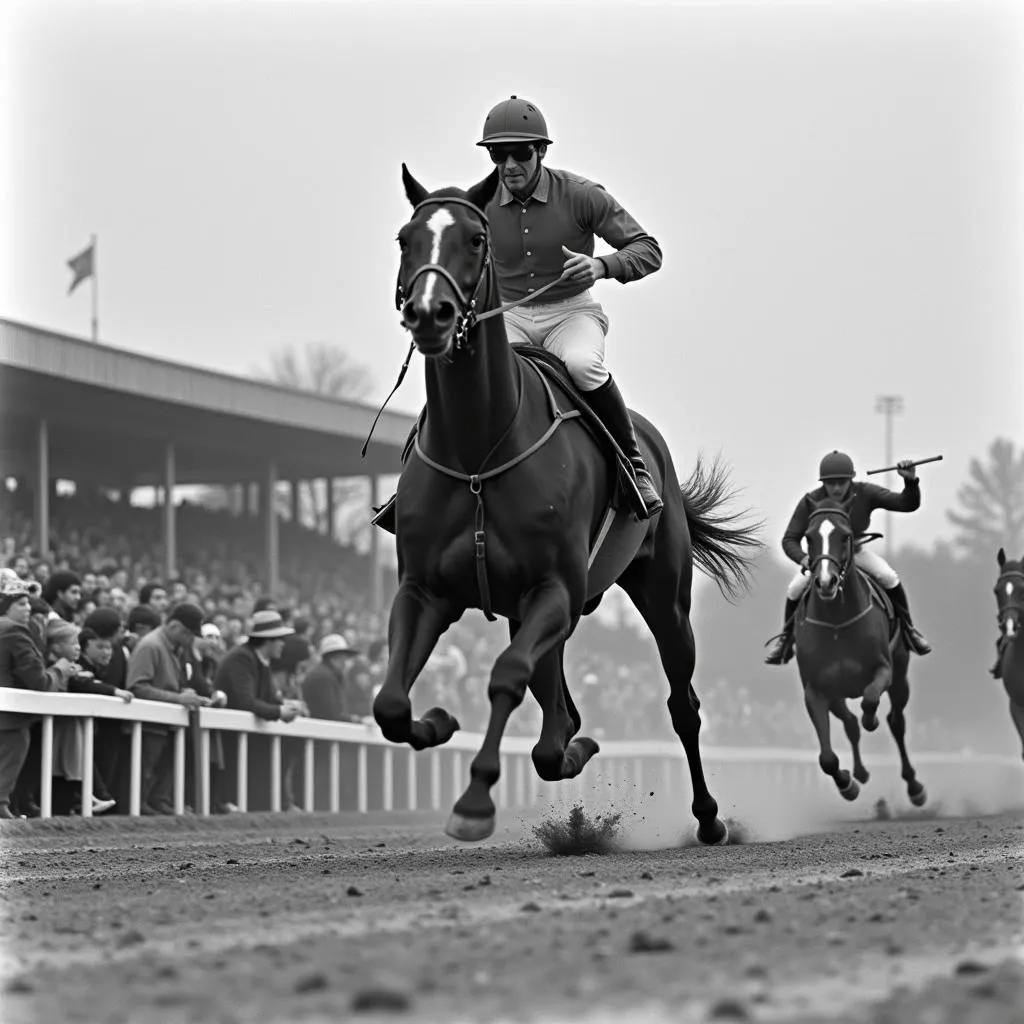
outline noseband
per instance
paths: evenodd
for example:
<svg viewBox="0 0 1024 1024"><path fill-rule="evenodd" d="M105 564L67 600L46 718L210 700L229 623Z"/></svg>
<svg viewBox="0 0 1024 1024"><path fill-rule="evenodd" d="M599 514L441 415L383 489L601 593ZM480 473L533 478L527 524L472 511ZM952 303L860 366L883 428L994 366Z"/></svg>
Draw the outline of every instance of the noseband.
<svg viewBox="0 0 1024 1024"><path fill-rule="evenodd" d="M837 589L841 592L846 578L853 562L853 544L850 543L850 553L846 560L842 562L825 551L812 562L807 570L812 579L818 567L822 562L831 562L837 567L838 571ZM835 516L845 521L847 525L851 527L851 540L852 538L852 526L849 515L841 509L830 509L818 509L810 514L808 525L808 533L810 529L810 525L816 517L827 515Z"/></svg>
<svg viewBox="0 0 1024 1024"><path fill-rule="evenodd" d="M458 197L433 197L424 200L414 207L413 217L426 206L454 204L467 207L481 220L485 235L484 256L476 283L468 298L449 270L440 264L428 263L418 268L412 275L407 285L410 294L418 278L428 273L436 273L450 284L460 308L460 315L454 331L454 347L457 351L466 345L469 334L478 321L486 318L488 314L478 316L476 312L477 300L486 277L491 258L491 243L489 222L485 214L474 203ZM400 277L396 287L396 309L401 311L407 298Z"/></svg>

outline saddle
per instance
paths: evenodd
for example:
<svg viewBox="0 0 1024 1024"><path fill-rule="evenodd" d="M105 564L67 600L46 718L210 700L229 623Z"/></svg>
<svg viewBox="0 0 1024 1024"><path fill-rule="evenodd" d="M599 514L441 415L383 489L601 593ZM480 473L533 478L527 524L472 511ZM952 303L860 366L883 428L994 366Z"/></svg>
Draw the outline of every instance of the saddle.
<svg viewBox="0 0 1024 1024"><path fill-rule="evenodd" d="M557 388L579 414L579 419L616 469L616 484L610 502L612 508L619 509L624 501L641 516L646 510L637 486L634 468L612 435L586 401L574 384L563 362L556 356L538 346L523 342L510 344L517 357L528 362ZM427 414L425 409L421 413L403 448L401 463L405 465L415 445L415 439ZM375 510L374 522L379 521L391 502Z"/></svg>
<svg viewBox="0 0 1024 1024"><path fill-rule="evenodd" d="M885 590L873 578L858 567L854 566L853 570L855 575L866 581L872 602L878 605L885 614L889 625L890 648L894 647L900 635L902 628L902 621L897 613L896 609ZM806 611L811 595L811 587L809 585L800 598L794 612L794 622L799 618L806 617Z"/></svg>

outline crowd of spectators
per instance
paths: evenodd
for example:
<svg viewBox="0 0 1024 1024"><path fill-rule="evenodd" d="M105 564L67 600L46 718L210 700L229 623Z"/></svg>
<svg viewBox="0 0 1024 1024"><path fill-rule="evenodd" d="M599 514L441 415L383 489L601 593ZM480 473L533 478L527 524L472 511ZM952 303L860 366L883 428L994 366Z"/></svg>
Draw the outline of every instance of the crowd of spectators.
<svg viewBox="0 0 1024 1024"><path fill-rule="evenodd" d="M210 704L247 709L266 719L306 715L337 720L367 720L387 662L386 617L367 606L367 558L298 523L281 523L281 585L270 595L261 584L262 531L257 518L185 503L177 507L179 575L163 579L159 511L96 495L54 499L48 553L33 550L31 515L7 494L0 523L4 570L0 598L0 686L101 693L127 701L135 698L169 700L193 708ZM610 627L589 617L566 649L565 675L588 734L601 739L671 739L673 734L665 703L669 691L652 639L627 626ZM415 714L439 704L456 716L464 730L483 731L488 715L487 681L496 657L509 640L506 629L471 614L445 632L412 692ZM705 743L728 745L806 747L808 736L802 700L772 701L720 679L700 688ZM39 724L0 712L0 816L38 813ZM96 720L93 813L126 813L129 734L116 722ZM55 719L53 797L55 814L81 810L82 726L70 719ZM146 726L143 747L143 813L171 813L171 747L164 729ZM225 733L216 741L215 811L234 809L232 736ZM529 697L509 721L509 735L536 736L540 727L540 707ZM294 779L298 752L285 746L284 804L295 805ZM250 791L257 792L267 756L255 743L250 751Z"/></svg>

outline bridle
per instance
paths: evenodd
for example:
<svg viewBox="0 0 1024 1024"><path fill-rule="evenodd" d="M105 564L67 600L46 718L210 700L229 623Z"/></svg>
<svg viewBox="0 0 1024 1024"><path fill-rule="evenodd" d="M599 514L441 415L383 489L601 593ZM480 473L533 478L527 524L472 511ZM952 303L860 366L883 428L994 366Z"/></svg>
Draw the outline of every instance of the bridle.
<svg viewBox="0 0 1024 1024"><path fill-rule="evenodd" d="M851 529L849 549L849 553L845 561L841 561L824 550L808 567L808 574L813 578L819 565L823 562L832 562L837 568L837 591L841 593L843 589L843 585L853 563L852 525L848 513L841 509L835 508L823 509L813 511L809 517L807 533L810 531L810 524L814 521L815 517L827 515L835 516L842 519Z"/></svg>
<svg viewBox="0 0 1024 1024"><path fill-rule="evenodd" d="M1010 613L1016 613L1019 626L1024 620L1024 603L1019 600L1001 604L997 613L997 622L1002 629ZM994 588L998 599L998 595L1002 589L1001 584L1013 577L1024 582L1024 571L1018 570L1008 570L1000 573Z"/></svg>
<svg viewBox="0 0 1024 1024"><path fill-rule="evenodd" d="M476 311L477 302L487 274L491 259L491 242L489 221L484 213L473 202L457 197L432 197L422 201L413 208L413 218L423 208L433 205L457 204L469 208L481 221L485 237L483 258L476 282L468 298L448 268L436 263L427 263L418 268L411 276L407 284L410 293L419 278L428 273L437 273L450 285L459 306L459 317L454 330L454 347L457 352L468 345L468 336L477 323L503 310L497 310L478 315ZM401 311L407 298L400 277L396 286L396 309Z"/></svg>

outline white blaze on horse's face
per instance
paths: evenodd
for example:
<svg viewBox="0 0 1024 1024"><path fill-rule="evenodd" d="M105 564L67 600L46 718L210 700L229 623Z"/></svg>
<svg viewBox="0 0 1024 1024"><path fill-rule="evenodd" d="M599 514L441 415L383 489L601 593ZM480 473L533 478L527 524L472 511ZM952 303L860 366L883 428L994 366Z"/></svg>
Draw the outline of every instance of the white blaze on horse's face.
<svg viewBox="0 0 1024 1024"><path fill-rule="evenodd" d="M829 547L829 538L836 526L825 517L819 525L818 531L822 544L822 553L825 557L830 554ZM819 564L819 582L822 587L826 587L830 584L832 576L831 564L829 558L823 557Z"/></svg>
<svg viewBox="0 0 1024 1024"><path fill-rule="evenodd" d="M1005 592L1008 597L1012 597L1014 590L1013 583L1008 581L1005 586Z"/></svg>
<svg viewBox="0 0 1024 1024"><path fill-rule="evenodd" d="M444 207L439 207L430 217L427 221L427 226L431 233L433 238L429 263L440 265L440 255L443 235L446 229L455 224L455 219L451 212ZM420 305L425 311L429 310L434 288L438 275L431 270L424 275L425 280L420 299Z"/></svg>

